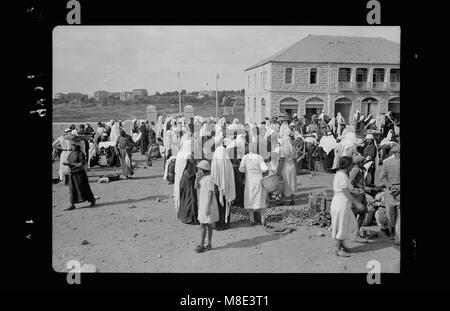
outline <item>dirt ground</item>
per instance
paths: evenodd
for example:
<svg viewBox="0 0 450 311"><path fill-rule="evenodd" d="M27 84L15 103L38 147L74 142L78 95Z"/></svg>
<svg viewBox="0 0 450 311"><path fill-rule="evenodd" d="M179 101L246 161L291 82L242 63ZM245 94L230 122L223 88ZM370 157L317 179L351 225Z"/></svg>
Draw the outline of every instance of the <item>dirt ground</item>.
<svg viewBox="0 0 450 311"><path fill-rule="evenodd" d="M352 257L346 258L338 257L334 254L330 231L324 228L301 226L290 234L275 234L267 232L263 226L252 226L246 221L238 221L231 224L231 229L224 231L213 231L213 249L204 253L198 254L193 251L198 242L200 234L199 226L183 224L176 218L173 205L173 186L163 180L163 162L161 158L153 162L153 167L147 167L143 156L134 152L133 160L137 165L133 179L101 184L97 183L98 177L111 172L112 168L92 168L88 175L91 187L95 195L100 197L95 208L90 208L88 203L78 204L76 210L64 211L69 205L69 188L61 184L53 185L53 267L55 271L66 272L66 262L77 259L81 264L94 264L100 272L189 272L296 273L320 273L324 272L355 273L368 273L367 262L374 259L380 262L382 272L400 273L400 249L375 226L369 228L379 233L374 243L362 244L347 242ZM307 204L308 192L332 188L333 174L319 173L315 176L307 175L298 175L297 209ZM58 175L56 162L53 166L54 176ZM81 244L84 240L89 241L86 245Z"/></svg>

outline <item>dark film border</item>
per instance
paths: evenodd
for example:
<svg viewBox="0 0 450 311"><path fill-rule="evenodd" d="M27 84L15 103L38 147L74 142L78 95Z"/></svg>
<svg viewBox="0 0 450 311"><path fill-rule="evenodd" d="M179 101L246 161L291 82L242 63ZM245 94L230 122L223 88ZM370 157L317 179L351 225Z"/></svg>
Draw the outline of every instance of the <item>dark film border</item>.
<svg viewBox="0 0 450 311"><path fill-rule="evenodd" d="M66 274L54 272L52 268L52 250L51 183L51 167L49 159L51 153L50 138L52 134L51 88L52 84L52 29L58 25L66 25L66 0L56 3L32 1L25 1L21 17L24 25L18 45L18 55L23 60L20 64L20 72L27 99L15 107L22 120L25 116L29 126L19 129L21 137L30 137L30 130L36 139L27 140L27 149L40 151L32 154L31 172L26 173L28 187L15 217L25 232L30 232L32 239L28 241L22 231L17 237L17 246L20 251L19 266L27 268L18 270L11 282L10 287L74 289L115 288L166 290L172 290L175 297L186 295L185 290L207 290L206 284L213 284L214 290L234 290L228 294L248 294L263 295L269 290L343 289L375 289L378 285L367 285L365 274L149 274L114 273L82 274L82 285L67 285ZM366 19L366 1L299 2L295 5L277 7L277 3L253 5L227 3L222 10L206 3L201 8L191 2L162 7L151 2L130 1L118 3L107 1L81 1L81 25L291 25L368 26ZM425 285L438 286L437 282L429 283L431 271L439 271L437 267L431 265L424 249L414 245L431 246L433 240L424 238L425 229L421 217L420 206L429 206L427 195L417 196L421 191L419 183L411 182L411 169L417 166L414 157L415 138L411 135L404 135L402 139L402 153L412 155L402 157L402 171L403 187L402 205L409 208L402 210L401 274L382 274L382 288L417 288ZM414 107L419 104L420 95L416 92L424 87L417 78L422 70L422 45L419 28L415 21L418 17L415 6L407 7L395 1L381 1L381 26L401 25L401 38L402 102L406 103L402 108L404 133L414 130L412 121L418 118ZM31 90L36 80L45 88L47 115L43 117L28 114L35 106L35 95ZM17 161L30 163L30 153L21 153ZM31 229L23 223L25 218L34 218L34 224ZM26 77L31 74L41 74L33 82ZM31 5L35 8L32 14L26 11ZM231 15L226 6L233 8Z"/></svg>

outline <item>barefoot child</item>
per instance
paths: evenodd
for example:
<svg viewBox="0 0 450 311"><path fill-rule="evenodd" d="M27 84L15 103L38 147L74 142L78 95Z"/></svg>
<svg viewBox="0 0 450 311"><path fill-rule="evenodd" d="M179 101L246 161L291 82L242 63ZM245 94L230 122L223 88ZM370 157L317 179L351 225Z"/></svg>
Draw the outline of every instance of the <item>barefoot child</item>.
<svg viewBox="0 0 450 311"><path fill-rule="evenodd" d="M203 252L212 248L211 244L212 238L212 224L219 220L219 215L217 203L214 192L214 182L210 175L210 164L205 160L201 160L197 166L198 167L198 171L196 175L195 185L195 189L198 189L198 220L200 223L201 237L200 243L195 250L198 253ZM206 249L204 245L206 235L206 231L208 234L208 243Z"/></svg>

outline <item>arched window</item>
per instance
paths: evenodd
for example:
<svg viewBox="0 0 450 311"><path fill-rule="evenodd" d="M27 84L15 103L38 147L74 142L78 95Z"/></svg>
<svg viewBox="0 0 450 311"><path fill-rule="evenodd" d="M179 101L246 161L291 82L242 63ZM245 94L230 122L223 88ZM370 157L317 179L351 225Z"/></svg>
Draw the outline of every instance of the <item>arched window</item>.
<svg viewBox="0 0 450 311"><path fill-rule="evenodd" d="M294 113L297 113L298 109L299 101L291 97L287 97L289 98L285 98L280 101L280 112L286 112L291 115Z"/></svg>
<svg viewBox="0 0 450 311"><path fill-rule="evenodd" d="M375 117L378 113L378 100L374 98L370 97L369 98L365 98L365 99L361 101L361 114L366 117L370 114Z"/></svg>

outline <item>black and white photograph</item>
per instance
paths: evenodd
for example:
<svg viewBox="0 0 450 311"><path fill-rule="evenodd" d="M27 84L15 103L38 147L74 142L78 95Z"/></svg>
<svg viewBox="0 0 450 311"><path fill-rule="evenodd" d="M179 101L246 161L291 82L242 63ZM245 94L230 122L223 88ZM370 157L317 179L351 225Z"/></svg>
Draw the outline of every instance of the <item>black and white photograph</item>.
<svg viewBox="0 0 450 311"><path fill-rule="evenodd" d="M400 118L401 26L272 26L268 25L216 26L128 26L60 25L52 30L52 220L52 269L64 274L71 262L77 262L85 272L120 273L367 273L369 265L377 266L381 273L401 273L400 169Z"/></svg>

